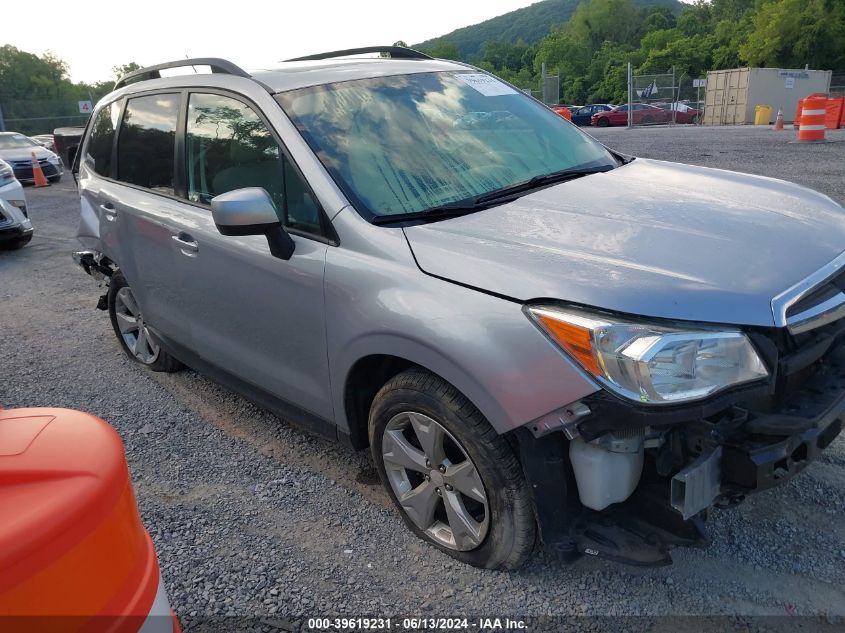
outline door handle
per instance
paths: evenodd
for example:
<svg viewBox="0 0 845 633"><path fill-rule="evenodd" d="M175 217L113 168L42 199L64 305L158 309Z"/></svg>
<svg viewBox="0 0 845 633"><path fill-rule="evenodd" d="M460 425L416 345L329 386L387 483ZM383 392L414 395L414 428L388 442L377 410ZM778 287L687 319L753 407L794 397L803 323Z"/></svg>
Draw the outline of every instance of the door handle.
<svg viewBox="0 0 845 633"><path fill-rule="evenodd" d="M98 206L101 210L103 215L107 221L114 221L116 218L117 210L112 203L107 202Z"/></svg>
<svg viewBox="0 0 845 633"><path fill-rule="evenodd" d="M176 235L171 236L172 240L177 243L184 254L189 256L198 252L199 248L197 242L188 233L181 232Z"/></svg>

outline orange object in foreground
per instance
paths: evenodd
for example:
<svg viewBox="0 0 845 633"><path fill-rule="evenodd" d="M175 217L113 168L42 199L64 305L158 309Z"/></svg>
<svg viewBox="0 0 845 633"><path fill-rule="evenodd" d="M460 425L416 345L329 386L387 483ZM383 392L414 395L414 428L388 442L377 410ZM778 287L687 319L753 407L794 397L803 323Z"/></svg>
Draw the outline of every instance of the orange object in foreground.
<svg viewBox="0 0 845 633"><path fill-rule="evenodd" d="M140 630L159 633L178 631L178 623L170 610L152 541L140 520L119 435L104 421L91 415L64 408L0 409L0 601L0 619L3 631L135 633Z"/></svg>

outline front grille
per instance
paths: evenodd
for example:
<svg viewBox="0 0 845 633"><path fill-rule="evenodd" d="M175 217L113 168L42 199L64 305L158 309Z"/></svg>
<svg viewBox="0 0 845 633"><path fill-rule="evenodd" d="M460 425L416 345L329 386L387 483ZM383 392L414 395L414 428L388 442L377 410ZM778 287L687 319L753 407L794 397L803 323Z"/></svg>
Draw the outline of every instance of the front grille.
<svg viewBox="0 0 845 633"><path fill-rule="evenodd" d="M31 168L32 164L31 158L23 160L11 161L12 168L22 168L24 167ZM49 161L45 157L37 160L42 167L49 165Z"/></svg>
<svg viewBox="0 0 845 633"><path fill-rule="evenodd" d="M16 178L19 180L30 180L34 179L31 161L15 161L12 164ZM39 160L39 163L45 176L49 178L58 175L58 170L54 165L45 160Z"/></svg>
<svg viewBox="0 0 845 633"><path fill-rule="evenodd" d="M845 251L840 256L808 277L779 295L772 300L772 309L776 326L781 327L785 326L793 335L807 332L845 318Z"/></svg>

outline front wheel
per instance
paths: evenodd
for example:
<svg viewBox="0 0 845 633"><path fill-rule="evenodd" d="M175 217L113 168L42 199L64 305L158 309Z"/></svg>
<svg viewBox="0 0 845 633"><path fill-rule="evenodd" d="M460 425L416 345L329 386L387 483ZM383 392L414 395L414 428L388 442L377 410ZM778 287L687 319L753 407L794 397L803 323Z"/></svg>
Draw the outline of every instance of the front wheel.
<svg viewBox="0 0 845 633"><path fill-rule="evenodd" d="M151 333L132 291L121 273L117 272L112 275L109 283L108 302L108 309L113 329L124 352L133 360L157 372L175 372L183 367L179 361L165 351Z"/></svg>
<svg viewBox="0 0 845 633"><path fill-rule="evenodd" d="M606 118L602 118L598 119L597 124L598 127L608 127L609 125L609 119L605 117Z"/></svg>
<svg viewBox="0 0 845 633"><path fill-rule="evenodd" d="M415 534L458 560L479 567L504 570L519 567L532 552L536 537L536 527L529 489L516 456L507 441L496 433L477 409L449 383L423 370L412 369L393 377L376 395L369 417L369 431L372 454L382 481L407 525Z"/></svg>

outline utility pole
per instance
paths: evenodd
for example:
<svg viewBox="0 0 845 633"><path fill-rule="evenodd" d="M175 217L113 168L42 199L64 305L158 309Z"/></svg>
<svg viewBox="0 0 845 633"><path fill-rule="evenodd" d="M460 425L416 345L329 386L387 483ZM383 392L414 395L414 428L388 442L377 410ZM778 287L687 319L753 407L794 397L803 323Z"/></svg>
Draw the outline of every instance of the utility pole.
<svg viewBox="0 0 845 633"><path fill-rule="evenodd" d="M4 117L3 118L2 106L0 106L0 132L4 132L6 131Z"/></svg>
<svg viewBox="0 0 845 633"><path fill-rule="evenodd" d="M543 103L548 104L546 84L546 66L545 62L542 62L541 67L541 81L542 99Z"/></svg>
<svg viewBox="0 0 845 633"><path fill-rule="evenodd" d="M676 122L676 110L678 106L677 101L675 94L675 67L673 64L672 69L672 101L671 105L672 117L672 124L674 125Z"/></svg>
<svg viewBox="0 0 845 633"><path fill-rule="evenodd" d="M627 72L628 78L628 121L627 128L632 130L633 126L633 116L632 112L633 98L633 81L632 66L631 62L628 62Z"/></svg>

